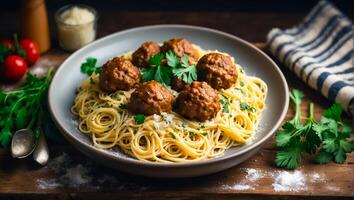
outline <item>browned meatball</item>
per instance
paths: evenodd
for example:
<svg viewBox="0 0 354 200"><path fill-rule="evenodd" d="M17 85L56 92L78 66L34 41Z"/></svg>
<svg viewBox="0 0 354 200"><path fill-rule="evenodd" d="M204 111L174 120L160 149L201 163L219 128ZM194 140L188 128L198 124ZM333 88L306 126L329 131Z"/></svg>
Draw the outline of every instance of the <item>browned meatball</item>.
<svg viewBox="0 0 354 200"><path fill-rule="evenodd" d="M144 114L146 115L159 114L162 112L170 112L172 109L174 98L170 91L164 87L158 82L154 81L150 81L142 84L131 94L130 103L128 104L128 108L131 112L136 113Z"/></svg>
<svg viewBox="0 0 354 200"><path fill-rule="evenodd" d="M209 84L215 89L219 90L220 89L225 89L229 88L236 83L238 77L236 67L232 61L231 57L218 53L210 53L203 56L198 62L197 66L198 76L198 80L207 82Z"/></svg>
<svg viewBox="0 0 354 200"><path fill-rule="evenodd" d="M189 58L189 62L190 64L194 64L198 61L199 55L198 51L194 48L190 42L184 38L177 38L179 39L174 38L172 39L164 42L162 47L161 50L164 53L168 52L170 50L176 54L176 55L181 58L185 53Z"/></svg>
<svg viewBox="0 0 354 200"><path fill-rule="evenodd" d="M140 72L138 68L132 64L130 60L122 57L115 57L104 64L101 72L99 78L99 82L101 90L109 93L114 92L118 90L124 90L126 91L131 89L137 87L140 81Z"/></svg>
<svg viewBox="0 0 354 200"><path fill-rule="evenodd" d="M175 103L175 111L181 115L187 118L197 120L202 122L215 117L220 109L220 104L218 100L218 95L216 91L205 82L200 82L194 81L191 85L187 86L178 96Z"/></svg>
<svg viewBox="0 0 354 200"><path fill-rule="evenodd" d="M158 43L153 41L148 41L144 43L132 54L132 60L133 64L139 67L145 67L149 66L149 59L160 52L160 47Z"/></svg>
<svg viewBox="0 0 354 200"><path fill-rule="evenodd" d="M171 88L176 91L179 92L183 90L187 85L182 79L177 78L173 78L171 81Z"/></svg>

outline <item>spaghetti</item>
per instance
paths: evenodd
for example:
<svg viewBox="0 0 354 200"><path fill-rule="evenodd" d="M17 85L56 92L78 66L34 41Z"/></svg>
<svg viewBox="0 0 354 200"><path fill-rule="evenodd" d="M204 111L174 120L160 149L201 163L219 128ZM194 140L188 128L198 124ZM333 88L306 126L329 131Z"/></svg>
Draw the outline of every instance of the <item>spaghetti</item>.
<svg viewBox="0 0 354 200"><path fill-rule="evenodd" d="M267 85L260 79L256 77L247 76L243 71L242 67L236 64L238 72L238 82L230 88L218 91L222 104L222 108L214 119L209 120L205 122L197 122L186 119L174 112L157 115L146 116L144 123L140 124L136 124L133 114L128 111L125 106L129 101L130 96L133 90L127 91L117 91L111 94L103 93L99 88L99 78L97 74L93 74L89 79L84 80L79 90L72 108L72 112L79 117L79 127L80 131L90 136L95 147L103 149L110 149L115 147L119 147L126 153L140 160L163 163L178 163L196 160L204 160L222 155L224 151L233 146L245 144L250 137L254 134L259 122L260 116L265 107L265 102L267 91ZM200 53L200 56L210 52L204 51L196 46ZM126 53L124 57L131 58L131 53ZM173 91L175 95L178 93Z"/></svg>

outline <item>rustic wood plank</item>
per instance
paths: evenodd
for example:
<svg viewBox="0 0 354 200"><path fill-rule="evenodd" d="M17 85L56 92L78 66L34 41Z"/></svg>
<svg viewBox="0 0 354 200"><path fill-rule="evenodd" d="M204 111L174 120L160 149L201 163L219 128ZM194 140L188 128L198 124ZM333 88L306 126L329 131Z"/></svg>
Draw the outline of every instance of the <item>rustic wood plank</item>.
<svg viewBox="0 0 354 200"><path fill-rule="evenodd" d="M299 168L306 177L306 189L298 191L275 192L273 186L275 176L281 171L274 166L274 158L275 152L274 137L263 146L261 151L247 161L240 165L219 173L208 176L183 179L156 179L133 176L104 167L92 162L67 143L59 145L51 143L51 154L54 159L64 152L70 156L72 162L76 165L81 163L91 169L90 176L94 179L90 185L83 185L75 186L65 185L43 189L40 183L41 180L59 180L62 174L53 172L49 167L41 167L35 164L31 159L20 160L12 159L8 151L0 149L0 198L8 199L9 195L19 198L38 199L98 199L129 198L133 199L148 198L164 199L168 198L179 199L214 199L218 198L231 199L237 198L242 199L301 199L305 198L314 199L334 199L339 198L353 199L354 193L354 180L352 176L354 169L354 154L349 155L347 163L341 165L332 163L325 165L317 165L307 158ZM282 66L282 70L287 79L290 87L295 87L305 91L306 97L302 108L305 112L310 101L315 103L315 114L317 118L330 103L310 89L290 72ZM36 73L43 73L43 69L49 66L58 67L63 60L67 57L70 53L56 50L52 50L42 56L41 60L31 70ZM253 182L247 179L246 169L256 169L264 176ZM114 182L101 184L97 182L104 176L114 177ZM252 189L238 190L234 188L236 184L250 185ZM321 181L311 181L311 176L317 173L321 176ZM291 105L285 120L291 119L294 111ZM265 44L257 42L256 46L263 49Z"/></svg>

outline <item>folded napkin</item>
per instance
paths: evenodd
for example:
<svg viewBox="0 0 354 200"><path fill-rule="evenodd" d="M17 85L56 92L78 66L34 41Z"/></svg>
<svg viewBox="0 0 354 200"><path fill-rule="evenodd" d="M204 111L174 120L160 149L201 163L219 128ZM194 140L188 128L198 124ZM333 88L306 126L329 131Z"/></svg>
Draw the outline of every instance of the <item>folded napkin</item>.
<svg viewBox="0 0 354 200"><path fill-rule="evenodd" d="M318 3L300 25L284 30L275 28L270 31L267 37L267 42L272 54L306 83L324 96L332 101L342 104L345 109L354 113L354 67L353 52L354 48L353 27L353 23L329 2L323 0Z"/></svg>

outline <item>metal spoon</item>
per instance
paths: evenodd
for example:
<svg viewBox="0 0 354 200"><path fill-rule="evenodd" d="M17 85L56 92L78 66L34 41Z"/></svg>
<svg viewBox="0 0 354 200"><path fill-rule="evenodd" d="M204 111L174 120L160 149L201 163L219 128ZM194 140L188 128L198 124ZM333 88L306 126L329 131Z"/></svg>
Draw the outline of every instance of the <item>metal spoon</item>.
<svg viewBox="0 0 354 200"><path fill-rule="evenodd" d="M42 165L45 165L47 162L49 158L49 152L46 140L44 135L42 129L37 130L40 132L39 138L37 144L37 145L33 153L33 159L38 163Z"/></svg>
<svg viewBox="0 0 354 200"><path fill-rule="evenodd" d="M30 155L34 150L36 146L36 143L34 135L31 129L21 129L17 131L14 133L11 144L11 149L12 157L17 158L24 158Z"/></svg>

